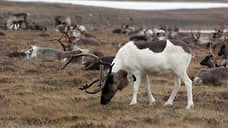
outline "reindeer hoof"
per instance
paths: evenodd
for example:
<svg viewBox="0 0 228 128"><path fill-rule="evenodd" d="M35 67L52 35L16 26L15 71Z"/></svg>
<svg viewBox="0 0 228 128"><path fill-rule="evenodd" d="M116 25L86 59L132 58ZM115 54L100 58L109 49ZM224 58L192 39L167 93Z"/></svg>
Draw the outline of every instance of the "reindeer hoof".
<svg viewBox="0 0 228 128"><path fill-rule="evenodd" d="M137 102L132 102L128 105L133 105L137 104Z"/></svg>
<svg viewBox="0 0 228 128"><path fill-rule="evenodd" d="M187 109L193 108L194 106L194 104L189 104L191 105L187 105L186 108Z"/></svg>
<svg viewBox="0 0 228 128"><path fill-rule="evenodd" d="M170 102L167 102L163 105L166 106L172 106L174 104Z"/></svg>
<svg viewBox="0 0 228 128"><path fill-rule="evenodd" d="M155 101L149 101L149 105L151 105L155 103Z"/></svg>

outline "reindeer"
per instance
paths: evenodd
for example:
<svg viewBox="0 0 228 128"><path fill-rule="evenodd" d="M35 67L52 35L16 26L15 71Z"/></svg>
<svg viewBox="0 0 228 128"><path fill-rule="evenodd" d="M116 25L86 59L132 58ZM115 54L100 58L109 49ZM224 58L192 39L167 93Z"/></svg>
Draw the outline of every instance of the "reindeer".
<svg viewBox="0 0 228 128"><path fill-rule="evenodd" d="M91 55L100 57L104 56L103 53L102 53L98 51L86 49L82 49L78 48L72 51L63 51L56 49L50 48L40 47L33 45L31 45L30 49L26 50L25 55L26 53L27 59L29 59L37 57L51 57L59 60L64 63L61 69L64 69L72 60L72 62L81 63L82 67L86 61L89 61L94 58L88 57L84 58L76 58L72 56L75 55L82 53L91 54ZM67 61L71 60L70 61L70 62Z"/></svg>
<svg viewBox="0 0 228 128"><path fill-rule="evenodd" d="M62 46L64 51L70 51L75 49L73 48L78 46L75 46L79 44L90 45L100 45L100 42L92 35L88 33L85 27L81 25L79 26L77 25L72 27L68 27L64 25L60 25L56 27L63 35L58 39L50 40L52 41L57 40L61 46ZM63 41L67 43L67 45L65 45L62 41L63 38L66 38Z"/></svg>
<svg viewBox="0 0 228 128"><path fill-rule="evenodd" d="M209 67L207 68L222 67L226 67L227 63L227 56L228 54L226 54L226 50L227 52L226 48L227 40L225 39L222 43L218 43L214 44L210 43L208 47L209 47L209 55L204 58L200 63L200 65L205 65ZM220 46L220 50L219 51L217 55L216 53L216 47L217 47Z"/></svg>
<svg viewBox="0 0 228 128"><path fill-rule="evenodd" d="M57 16L54 18L55 22L55 27L59 25L71 26L71 18L69 17L59 16Z"/></svg>
<svg viewBox="0 0 228 128"><path fill-rule="evenodd" d="M28 24L27 17L31 14L27 13L18 13L16 14L15 14L9 17L9 19L7 21L7 27L8 29L12 29L16 30L21 28L22 24L25 24L25 29L29 28L28 27Z"/></svg>
<svg viewBox="0 0 228 128"><path fill-rule="evenodd" d="M135 29L135 28L131 26L128 24L123 23L121 26L121 28L114 29L112 32L113 33L124 34L128 34L136 30Z"/></svg>
<svg viewBox="0 0 228 128"><path fill-rule="evenodd" d="M224 34L224 25L222 24L221 23L220 28L216 29L218 28L215 28L215 32L213 33L213 37L214 39L219 38L223 38Z"/></svg>
<svg viewBox="0 0 228 128"><path fill-rule="evenodd" d="M39 57L50 57L60 60L64 60L65 58L69 58L72 56L70 55L77 54L81 53L81 51L79 50L72 51L66 52L56 49L52 48L40 47L33 45L31 45L29 49L25 52L28 59Z"/></svg>
<svg viewBox="0 0 228 128"><path fill-rule="evenodd" d="M223 67L219 67L217 68L201 69L197 74L194 79L194 85L209 84L215 85L218 86L224 85L228 85L228 69Z"/></svg>
<svg viewBox="0 0 228 128"><path fill-rule="evenodd" d="M200 31L199 29L197 33L195 33L191 32L191 37L189 38L190 37L185 37L181 39L188 44L193 43L196 45L198 44L201 45L205 44L212 43L212 40L210 36L202 36L200 32Z"/></svg>
<svg viewBox="0 0 228 128"><path fill-rule="evenodd" d="M147 42L154 40L163 40L168 39L168 35L165 31L161 29L153 28L152 30L150 29L144 29L138 33L138 35L133 36L129 38L129 40L134 41L141 41L139 40L145 41L149 41Z"/></svg>
<svg viewBox="0 0 228 128"><path fill-rule="evenodd" d="M200 62L200 65L204 66L202 65L204 65L208 67L208 68L221 67L226 67L227 63L226 59L220 58L215 58L214 55L211 54L207 56Z"/></svg>
<svg viewBox="0 0 228 128"><path fill-rule="evenodd" d="M47 27L42 25L36 24L38 23L33 22L32 24L29 24L28 28L32 30L39 30L45 32L43 31L47 31Z"/></svg>
<svg viewBox="0 0 228 128"><path fill-rule="evenodd" d="M10 53L6 53L4 56L12 58L12 57L15 58L25 58L27 56L25 52L12 52Z"/></svg>
<svg viewBox="0 0 228 128"><path fill-rule="evenodd" d="M154 32L150 29L143 29L142 27L141 31L140 31L135 35L130 37L129 40L134 41L152 41L154 39L153 34L154 36Z"/></svg>
<svg viewBox="0 0 228 128"><path fill-rule="evenodd" d="M147 43L146 42L142 43L138 43L131 41L127 43L122 47L118 51L111 65L103 62L98 59L98 62L102 65L109 65L109 71L106 77L101 77L104 75L100 75L100 79L98 79L89 84L87 84L80 89L85 90L87 93L92 94L102 91L100 103L104 105L110 102L112 98L118 90L122 90L124 88L128 85L128 76L133 76L134 80L133 92L133 96L130 105L133 105L137 103L137 93L141 82L143 83L149 98L149 103L151 104L155 102L155 100L150 91L149 76L148 78L149 73L156 75L171 73L175 73L174 87L172 92L168 100L164 105L172 105L177 92L181 84L181 80L184 82L187 90L187 97L188 95L187 104L187 109L193 108L192 87L192 83L191 79L187 76L187 69L191 61L192 54L191 50L183 41L177 40L164 40L160 41L155 41ZM98 88L93 91L89 92L87 89L93 85L100 80Z"/></svg>

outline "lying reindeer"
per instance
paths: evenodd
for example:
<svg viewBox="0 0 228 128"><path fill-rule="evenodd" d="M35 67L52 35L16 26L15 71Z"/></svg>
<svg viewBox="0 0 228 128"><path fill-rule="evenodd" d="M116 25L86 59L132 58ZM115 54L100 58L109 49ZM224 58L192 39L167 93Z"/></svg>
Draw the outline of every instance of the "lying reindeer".
<svg viewBox="0 0 228 128"><path fill-rule="evenodd" d="M195 76L194 81L194 85L209 84L215 85L217 86L224 85L228 85L228 68L219 67L217 68L201 69L197 75Z"/></svg>
<svg viewBox="0 0 228 128"><path fill-rule="evenodd" d="M63 62L67 62L67 64L63 64L65 65L61 68L63 69L70 63L66 60L70 60L70 62L74 62L84 64L85 62L90 60L94 58L88 57L78 58L74 58L73 55L76 55L80 53L85 53L100 57L104 56L102 55L104 54L98 51L86 49L79 49L71 51L62 51L57 49L49 48L45 48L32 45L25 53L28 59L38 57L51 57L59 60Z"/></svg>
<svg viewBox="0 0 228 128"><path fill-rule="evenodd" d="M217 55L215 52L215 44L214 46L210 45L210 52L211 54L205 57L200 63L200 65L205 65L209 67L207 68L220 67L226 67L227 64L228 52L227 40L223 41L223 42Z"/></svg>
<svg viewBox="0 0 228 128"><path fill-rule="evenodd" d="M213 55L209 55L205 57L200 63L200 65L204 66L202 65L204 65L208 67L208 68L221 67L226 67L227 63L226 59L215 59Z"/></svg>

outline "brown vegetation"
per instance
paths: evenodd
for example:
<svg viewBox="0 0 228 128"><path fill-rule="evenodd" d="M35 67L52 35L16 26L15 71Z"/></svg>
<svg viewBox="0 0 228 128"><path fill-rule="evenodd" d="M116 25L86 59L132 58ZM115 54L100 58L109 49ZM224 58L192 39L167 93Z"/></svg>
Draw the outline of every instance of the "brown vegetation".
<svg viewBox="0 0 228 128"><path fill-rule="evenodd" d="M132 94L132 86L127 87L116 95L112 100L110 104L104 106L100 105L100 94L93 95L89 95L77 89L88 81L96 79L99 72L95 71L81 71L79 65L70 65L64 70L58 70L59 66L58 61L46 58L29 60L17 59L10 60L5 59L0 61L0 127L9 128L15 127L22 128L96 128L167 128L228 128L228 87L198 86L193 86L193 96L195 104L194 108L190 110L185 109L187 96L185 87L182 85L172 107L163 107L163 105L168 98L173 87L173 80L172 76L160 77L151 77L151 90L156 100L156 104L148 105L147 96L142 86L139 91L138 98L138 104L133 106L129 105ZM0 55L11 52L16 49L24 49L28 48L28 44L34 44L42 47L61 48L57 41L52 42L47 40L58 38L61 34L53 32L47 32L51 36L44 38L38 36L40 32L32 31L3 31L7 35L0 38ZM101 29L98 31L94 31L90 28L91 33L101 42L102 46L88 46L82 45L79 47L93 49L101 51L107 56L113 56L117 52L119 43L125 43L128 38L126 35L116 35L111 33L111 29ZM200 67L199 63L209 52L203 48L196 46L192 46L195 56L192 60L188 73L193 80L194 75L199 71ZM61 5L54 4L48 7L41 7L42 4L33 4L42 11L49 10L59 12L60 8L65 8ZM8 8L8 3L0 4L0 10L16 11L12 8ZM32 7L27 7L36 15L40 14L49 16L49 12L46 13L40 12L35 13L37 9ZM18 11L24 12L26 10L19 7L24 4L18 4ZM70 6L70 9L76 9L77 7Z"/></svg>

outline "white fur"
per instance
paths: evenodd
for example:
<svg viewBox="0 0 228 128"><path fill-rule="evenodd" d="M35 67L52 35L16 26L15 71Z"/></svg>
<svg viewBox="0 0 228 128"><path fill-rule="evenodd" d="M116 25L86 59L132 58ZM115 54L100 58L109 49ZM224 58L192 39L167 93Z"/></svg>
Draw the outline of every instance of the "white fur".
<svg viewBox="0 0 228 128"><path fill-rule="evenodd" d="M165 33L165 31L160 29L155 28L153 29L154 33Z"/></svg>
<svg viewBox="0 0 228 128"><path fill-rule="evenodd" d="M152 104L155 100L150 91L150 88L148 75L149 73L154 74L159 74L159 75L168 73L173 72L176 76L174 80L175 80L174 88L168 100L165 104L166 105L172 105L177 92L180 86L181 80L184 82L187 89L187 94L188 98L187 102L187 109L191 108L193 106L192 91L192 82L190 78L188 76L186 72L191 60L192 55L189 53L185 52L181 46L178 46L173 44L168 40L167 39L167 44L165 49L161 52L160 53L156 53L150 50L149 48L145 49L138 49L136 45L132 41L127 43L121 48L119 50L113 62L114 65L112 69L112 73L116 73L120 70L124 70L131 74L135 74L136 80L134 83L133 90L133 96L130 104L136 104L137 102L137 94L141 81L143 83L148 95L149 99L149 103Z"/></svg>
<svg viewBox="0 0 228 128"><path fill-rule="evenodd" d="M199 41L200 44L205 44L210 42L210 40L209 36L200 36Z"/></svg>
<svg viewBox="0 0 228 128"><path fill-rule="evenodd" d="M151 29L147 29L145 32L145 35L150 36L152 36L154 34L152 30Z"/></svg>
<svg viewBox="0 0 228 128"><path fill-rule="evenodd" d="M88 32L87 28L83 25L79 25L78 28L79 28L81 32Z"/></svg>
<svg viewBox="0 0 228 128"><path fill-rule="evenodd" d="M138 32L138 35L144 35L146 30L144 27L143 29Z"/></svg>
<svg viewBox="0 0 228 128"><path fill-rule="evenodd" d="M202 79L199 77L195 77L193 82L195 86L196 85L201 85L202 83Z"/></svg>

